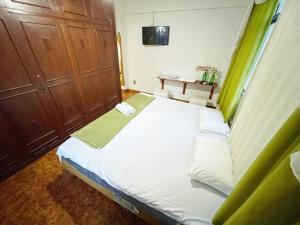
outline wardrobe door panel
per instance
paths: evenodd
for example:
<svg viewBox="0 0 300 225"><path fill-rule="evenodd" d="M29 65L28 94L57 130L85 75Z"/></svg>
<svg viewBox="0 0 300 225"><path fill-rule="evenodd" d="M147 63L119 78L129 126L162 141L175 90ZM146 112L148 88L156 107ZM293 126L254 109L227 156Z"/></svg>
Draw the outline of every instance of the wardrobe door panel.
<svg viewBox="0 0 300 225"><path fill-rule="evenodd" d="M93 51L93 42L91 32L92 32L89 26L87 25L83 26L83 27L79 25L75 26L69 26L68 28L72 44L75 54L77 64L79 69L80 75L88 74L96 74L98 69L96 60L95 55Z"/></svg>
<svg viewBox="0 0 300 225"><path fill-rule="evenodd" d="M103 107L102 97L99 91L100 89L98 82L99 82L97 76L90 76L92 77L88 77L81 79L81 83L83 91L83 93L85 97L89 112L91 113L100 109L100 113L102 111ZM100 98L100 102L99 100Z"/></svg>
<svg viewBox="0 0 300 225"><path fill-rule="evenodd" d="M81 126L83 122L82 117L79 98L74 82L68 82L59 84L49 86L49 90L51 95L54 100L56 106L60 112L60 117L67 132L70 133L79 126Z"/></svg>
<svg viewBox="0 0 300 225"><path fill-rule="evenodd" d="M56 13L56 11L55 0L3 0L4 3L6 7L20 10L28 12L40 13L44 14L55 15Z"/></svg>
<svg viewBox="0 0 300 225"><path fill-rule="evenodd" d="M91 4L92 14L93 18L108 22L110 21L109 14L109 9L110 1L106 0L91 0Z"/></svg>
<svg viewBox="0 0 300 225"><path fill-rule="evenodd" d="M78 71L78 75L79 81L85 101L87 108L89 114L92 118L99 115L103 112L104 108L103 107L104 105L101 87L102 83L100 71L98 66L96 57L94 49L95 47L93 32L89 24L73 23L68 23L67 28L69 34L70 40L71 45L73 50Z"/></svg>
<svg viewBox="0 0 300 225"><path fill-rule="evenodd" d="M40 99L39 94L35 91L31 91L31 92L15 95L5 99L0 99L0 105L1 111L9 123L14 129L19 138L22 142L24 146L28 149L33 152L37 150L36 147L37 147L36 143L42 142L46 142L58 138L51 124L45 108Z"/></svg>
<svg viewBox="0 0 300 225"><path fill-rule="evenodd" d="M10 158L7 152L6 152L0 148L0 171L2 168L2 170L6 168L6 167L10 167L13 163L13 160L11 159Z"/></svg>
<svg viewBox="0 0 300 225"><path fill-rule="evenodd" d="M108 30L100 31L102 30L97 30L98 45L101 50L102 50L102 53L99 52L99 55L101 63L103 69L110 69L115 68L115 61L116 63L115 54L115 45L112 32L110 31L112 30Z"/></svg>
<svg viewBox="0 0 300 225"><path fill-rule="evenodd" d="M1 54L6 57L1 57L0 64L1 71L0 82L0 90L2 91L7 90L18 87L27 86L33 84L25 68L13 43L5 25L4 21L0 18L0 50Z"/></svg>
<svg viewBox="0 0 300 225"><path fill-rule="evenodd" d="M120 101L120 86L119 77L117 72L117 68L116 48L113 35L110 27L94 25L94 27L96 34L96 43L97 49L96 47L100 67L103 79L103 87L105 95L106 104L112 104Z"/></svg>
<svg viewBox="0 0 300 225"><path fill-rule="evenodd" d="M13 158L0 146L0 180L4 179L7 175L8 173L12 172L16 169L17 165Z"/></svg>
<svg viewBox="0 0 300 225"><path fill-rule="evenodd" d="M59 27L55 23L51 24L47 24L27 22L22 22L23 26L31 47L33 51L37 61L46 81L52 81L56 79L60 79L72 76L72 71L70 62L67 53L59 36Z"/></svg>
<svg viewBox="0 0 300 225"><path fill-rule="evenodd" d="M50 8L50 5L48 0L10 0L13 2L18 3L22 3L26 5L36 6L39 7L46 8Z"/></svg>
<svg viewBox="0 0 300 225"><path fill-rule="evenodd" d="M21 161L19 160L26 157L23 156L27 154L25 151L19 153L17 150L20 149L19 143L18 143L14 133L12 132L6 119L0 111L0 122L1 126L0 133L0 180L4 179L8 174L14 172L18 165L18 161Z"/></svg>
<svg viewBox="0 0 300 225"><path fill-rule="evenodd" d="M83 0L61 0L61 3L62 9L64 13L68 13L77 15L86 16L86 10L85 1Z"/></svg>
<svg viewBox="0 0 300 225"><path fill-rule="evenodd" d="M107 104L111 104L115 103L119 101L118 95L117 84L118 84L117 79L117 74L115 70L112 70L108 71L104 71L103 74L103 85L105 93L106 99Z"/></svg>
<svg viewBox="0 0 300 225"><path fill-rule="evenodd" d="M42 90L44 88L48 90L59 114L60 120L63 125L65 130L69 133L84 122L84 115L81 101L73 70L66 45L64 37L63 38L61 27L55 20L46 18L34 18L22 16L21 20L23 28L40 69L41 69L43 80ZM61 103L63 99L64 104Z"/></svg>
<svg viewBox="0 0 300 225"><path fill-rule="evenodd" d="M60 9L60 13L65 17L73 19L86 20L88 20L91 15L90 3L89 0L61 0L59 1L60 5L59 7Z"/></svg>

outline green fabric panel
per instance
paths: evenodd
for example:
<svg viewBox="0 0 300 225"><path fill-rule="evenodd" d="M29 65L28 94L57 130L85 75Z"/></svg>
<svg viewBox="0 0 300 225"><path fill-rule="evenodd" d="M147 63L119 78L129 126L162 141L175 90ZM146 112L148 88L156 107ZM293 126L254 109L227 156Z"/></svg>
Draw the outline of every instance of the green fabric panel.
<svg viewBox="0 0 300 225"><path fill-rule="evenodd" d="M249 75L249 71L251 70L253 63L257 56L260 48L265 37L266 31L268 30L270 23L278 2L278 0L270 0L263 4L255 5L253 9L246 27L243 36L240 41L231 63L225 80L220 94L218 100L219 105L221 110L224 114L225 122L228 122L234 113L237 108L243 87Z"/></svg>
<svg viewBox="0 0 300 225"><path fill-rule="evenodd" d="M300 225L300 217L298 220L294 225Z"/></svg>
<svg viewBox="0 0 300 225"><path fill-rule="evenodd" d="M300 133L300 109L298 108L289 118L278 131L254 162L252 164L245 174L221 207L215 215L213 220L213 224L217 225L224 224L227 219L233 215L236 210L243 205L243 204L247 199L255 190L259 186L262 181L267 175L284 156L290 152L286 151L290 145L297 137Z"/></svg>
<svg viewBox="0 0 300 225"><path fill-rule="evenodd" d="M273 171L268 175L247 200L224 224L225 225L292 225L300 219L300 185L298 181L295 177L290 166L290 154L300 150L300 133L297 138L288 151L289 153Z"/></svg>
<svg viewBox="0 0 300 225"><path fill-rule="evenodd" d="M129 116L124 115L115 108L93 121L81 129L70 135L73 137L75 137L83 141L91 147L96 148L101 148L116 136L131 120L135 117L148 105L156 98L148 96L141 94L136 94L129 99L125 101L136 109L135 113Z"/></svg>

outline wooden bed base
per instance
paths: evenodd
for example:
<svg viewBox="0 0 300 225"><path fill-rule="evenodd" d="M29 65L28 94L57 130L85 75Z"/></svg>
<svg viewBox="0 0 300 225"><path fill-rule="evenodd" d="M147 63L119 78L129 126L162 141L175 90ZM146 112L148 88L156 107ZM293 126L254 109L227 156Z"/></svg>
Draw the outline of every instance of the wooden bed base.
<svg viewBox="0 0 300 225"><path fill-rule="evenodd" d="M113 192L110 190L95 182L86 176L81 173L75 168L71 165L64 161L61 162L61 163L64 169L66 170L80 179L94 188L113 201ZM152 215L145 211L141 209L139 209L139 214L134 214L139 217L148 223L152 225L163 225L163 223L152 216Z"/></svg>

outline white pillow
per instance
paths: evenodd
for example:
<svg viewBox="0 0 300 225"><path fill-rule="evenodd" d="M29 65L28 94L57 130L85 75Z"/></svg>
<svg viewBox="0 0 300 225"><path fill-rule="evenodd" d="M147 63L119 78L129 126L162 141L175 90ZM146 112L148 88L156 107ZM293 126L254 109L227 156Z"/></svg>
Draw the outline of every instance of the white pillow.
<svg viewBox="0 0 300 225"><path fill-rule="evenodd" d="M217 139L206 137L197 137L196 139L194 156L193 158L193 162L187 174L193 179L206 184L218 190L227 195L232 191L233 185L233 163L230 151L227 144L227 141L222 139Z"/></svg>
<svg viewBox="0 0 300 225"><path fill-rule="evenodd" d="M300 184L300 148L299 151L294 153L290 155L290 166L292 170L294 175Z"/></svg>
<svg viewBox="0 0 300 225"><path fill-rule="evenodd" d="M219 110L205 109L201 109L199 112L199 128L200 132L207 134L219 135L223 136L228 137L230 133L230 129L227 123L224 123L224 119L223 114Z"/></svg>

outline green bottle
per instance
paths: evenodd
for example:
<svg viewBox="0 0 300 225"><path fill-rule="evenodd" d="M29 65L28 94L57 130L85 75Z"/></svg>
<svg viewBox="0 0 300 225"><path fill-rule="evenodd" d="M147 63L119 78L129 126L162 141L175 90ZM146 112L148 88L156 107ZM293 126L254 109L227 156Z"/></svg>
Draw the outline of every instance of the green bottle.
<svg viewBox="0 0 300 225"><path fill-rule="evenodd" d="M205 82L208 83L209 83L210 78L210 74L208 72L206 78Z"/></svg>
<svg viewBox="0 0 300 225"><path fill-rule="evenodd" d="M213 73L210 79L209 84L213 85L212 84L214 83L215 79L216 78L215 73Z"/></svg>
<svg viewBox="0 0 300 225"><path fill-rule="evenodd" d="M206 71L203 73L202 80L203 84L205 82L207 82L208 76L207 72Z"/></svg>

